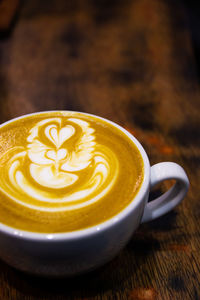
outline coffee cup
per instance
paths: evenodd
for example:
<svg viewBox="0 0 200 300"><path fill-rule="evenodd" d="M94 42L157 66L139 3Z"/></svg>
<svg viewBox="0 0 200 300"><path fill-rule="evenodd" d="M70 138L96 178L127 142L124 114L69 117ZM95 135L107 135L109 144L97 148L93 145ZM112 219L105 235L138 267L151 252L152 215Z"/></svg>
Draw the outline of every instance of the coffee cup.
<svg viewBox="0 0 200 300"><path fill-rule="evenodd" d="M144 149L137 139L125 129L113 122L98 116L80 112L60 111L51 111L31 114L19 117L2 124L0 128L1 153L0 164L1 179L0 186L0 245L0 257L10 265L20 270L42 276L72 276L93 270L111 260L127 243L140 224L156 219L176 207L183 199L188 191L189 183L188 177L181 166L173 162L161 162L150 167L149 159ZM155 185L169 179L174 179L175 183L167 192L152 201L148 202L150 192Z"/></svg>

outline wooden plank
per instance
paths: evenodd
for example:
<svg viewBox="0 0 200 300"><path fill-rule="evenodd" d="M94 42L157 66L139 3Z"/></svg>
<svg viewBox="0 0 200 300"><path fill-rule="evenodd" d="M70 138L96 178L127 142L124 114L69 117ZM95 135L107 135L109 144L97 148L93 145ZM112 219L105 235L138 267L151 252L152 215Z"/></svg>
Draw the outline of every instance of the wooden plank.
<svg viewBox="0 0 200 300"><path fill-rule="evenodd" d="M149 156L151 164L161 161L174 161L180 163L187 171L191 184L188 196L178 208L158 220L142 225L134 235L125 249L112 261L95 272L73 279L49 280L36 278L19 273L0 261L0 299L40 300L53 299L132 299L137 300L200 299L200 258L199 254L200 240L200 205L199 198L200 170L199 115L200 101L199 84L186 20L181 2L166 0L102 1L49 1L30 0L24 3L19 21L11 38L5 41L0 41L0 122L23 114L41 110L60 109L85 111L109 118L127 128L141 141ZM154 195L168 188L167 182Z"/></svg>

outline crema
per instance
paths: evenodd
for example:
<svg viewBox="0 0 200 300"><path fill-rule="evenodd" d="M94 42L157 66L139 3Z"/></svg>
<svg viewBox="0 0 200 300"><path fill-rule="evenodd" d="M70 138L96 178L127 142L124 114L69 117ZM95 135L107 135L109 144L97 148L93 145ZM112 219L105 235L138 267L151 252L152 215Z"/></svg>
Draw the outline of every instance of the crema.
<svg viewBox="0 0 200 300"><path fill-rule="evenodd" d="M2 125L0 131L0 222L16 228L30 231L47 233L66 232L88 228L111 218L123 209L133 200L139 189L143 180L143 161L138 149L123 132L109 123L97 117L81 113L62 112L53 112L39 113L19 118Z"/></svg>

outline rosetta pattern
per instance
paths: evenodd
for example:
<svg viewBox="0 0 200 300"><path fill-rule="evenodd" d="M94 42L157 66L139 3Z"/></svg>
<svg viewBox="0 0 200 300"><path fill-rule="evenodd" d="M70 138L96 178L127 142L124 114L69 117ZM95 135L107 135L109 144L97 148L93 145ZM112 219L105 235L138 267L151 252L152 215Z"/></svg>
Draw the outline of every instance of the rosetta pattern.
<svg viewBox="0 0 200 300"><path fill-rule="evenodd" d="M3 189L13 200L19 204L32 209L53 212L77 209L90 205L96 202L106 195L110 190L115 182L118 174L118 161L113 151L107 147L96 142L95 131L90 125L90 123L78 118L57 118L49 118L38 122L29 132L27 139L27 145L24 147L15 147L6 152L7 160L4 176L2 181Z"/></svg>

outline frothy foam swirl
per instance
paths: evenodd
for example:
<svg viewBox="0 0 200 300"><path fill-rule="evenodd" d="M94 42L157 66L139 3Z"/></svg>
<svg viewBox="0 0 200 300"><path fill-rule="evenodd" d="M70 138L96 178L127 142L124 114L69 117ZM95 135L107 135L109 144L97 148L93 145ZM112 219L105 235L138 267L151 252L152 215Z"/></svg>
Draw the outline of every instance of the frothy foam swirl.
<svg viewBox="0 0 200 300"><path fill-rule="evenodd" d="M19 204L32 209L43 211L53 212L78 209L95 203L109 192L115 182L118 175L118 160L112 150L105 146L98 144L95 140L95 130L91 128L90 123L78 118L69 117L63 118L56 117L46 119L38 122L29 132L27 139L27 144L23 147L15 147L9 150L4 154L6 163L3 169L1 190Z"/></svg>

